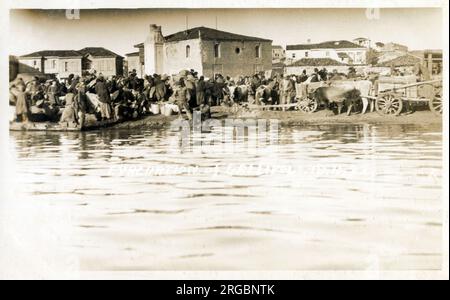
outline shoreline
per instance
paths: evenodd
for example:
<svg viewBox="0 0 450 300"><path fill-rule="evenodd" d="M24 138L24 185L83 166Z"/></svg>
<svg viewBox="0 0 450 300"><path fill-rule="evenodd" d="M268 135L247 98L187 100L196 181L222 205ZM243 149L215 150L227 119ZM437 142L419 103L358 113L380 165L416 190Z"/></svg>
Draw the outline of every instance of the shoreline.
<svg viewBox="0 0 450 300"><path fill-rule="evenodd" d="M274 120L279 120L279 125L291 127L315 125L408 125L425 126L429 125L442 127L442 117L436 115L430 111L418 111L408 115L392 116L381 115L376 112L361 114L352 114L350 117L345 114L335 115L330 111L320 111L310 114L303 113L298 111L289 111L285 112L277 111L244 111L232 112L231 109L222 107L214 107L212 110L212 118L221 121L228 119L250 120L255 119ZM171 122L178 119L178 115L169 116L159 115L150 115L134 120L125 121L112 126L89 131L129 130L150 129L161 129L170 126Z"/></svg>
<svg viewBox="0 0 450 300"><path fill-rule="evenodd" d="M362 125L366 124L373 125L417 125L422 126L431 125L436 126L438 125L442 127L442 118L429 111L418 111L408 115L392 116L384 116L374 112L363 114L354 114L348 117L344 114L338 115L334 115L329 111L321 111L310 114L307 114L296 111L280 112L282 111L258 111L233 113L226 109L221 107L217 108L213 108L212 118L221 120L230 119L262 119L271 120L275 119L279 120L281 126L297 126L320 125ZM134 121L128 121L111 127L105 130L125 129L156 128L163 128L171 124L170 123L179 117L175 115L170 117L159 115L146 116L142 119Z"/></svg>

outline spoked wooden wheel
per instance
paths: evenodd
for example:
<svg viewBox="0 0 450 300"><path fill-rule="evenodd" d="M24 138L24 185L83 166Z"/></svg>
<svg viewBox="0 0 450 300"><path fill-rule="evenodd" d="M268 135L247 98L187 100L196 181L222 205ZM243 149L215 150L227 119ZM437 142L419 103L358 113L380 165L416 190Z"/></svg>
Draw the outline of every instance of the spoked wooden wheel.
<svg viewBox="0 0 450 300"><path fill-rule="evenodd" d="M378 112L385 115L389 115L398 116L401 112L403 108L403 100L399 98L392 94L387 94L381 96L377 98L375 105L377 112Z"/></svg>
<svg viewBox="0 0 450 300"><path fill-rule="evenodd" d="M438 90L434 98L429 101L429 107L431 111L437 115L441 116L443 111L442 100L442 90Z"/></svg>
<svg viewBox="0 0 450 300"><path fill-rule="evenodd" d="M304 98L306 99L300 99L298 103L298 109L303 112L308 113L312 113L316 111L318 107L318 103L317 100L309 98Z"/></svg>

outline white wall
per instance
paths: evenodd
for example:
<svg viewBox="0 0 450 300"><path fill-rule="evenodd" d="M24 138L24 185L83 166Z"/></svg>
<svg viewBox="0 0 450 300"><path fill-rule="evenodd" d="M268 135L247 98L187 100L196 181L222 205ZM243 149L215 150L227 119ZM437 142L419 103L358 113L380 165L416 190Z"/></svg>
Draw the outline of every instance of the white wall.
<svg viewBox="0 0 450 300"><path fill-rule="evenodd" d="M128 72L131 72L134 68L137 72L138 77L142 78L143 76L143 70L142 66L140 62L140 57L138 56L129 56L127 57L128 65Z"/></svg>
<svg viewBox="0 0 450 300"><path fill-rule="evenodd" d="M322 49L300 50L286 50L286 57L290 59L297 60L304 58L330 58L342 63L350 63L344 59L344 60L339 57L338 52L343 52L350 56L353 61L353 64L366 64L366 57L367 49L362 48L360 49Z"/></svg>
<svg viewBox="0 0 450 300"><path fill-rule="evenodd" d="M61 78L66 78L71 74L82 76L82 59L80 58L60 58L59 61L59 68L58 77Z"/></svg>
<svg viewBox="0 0 450 300"><path fill-rule="evenodd" d="M178 74L182 70L188 70L193 69L200 73L198 74L203 74L202 57L201 44L199 39L195 39L191 40L187 40L167 43L164 44L163 50L164 60L163 58L164 68L164 73L169 75ZM188 57L186 57L186 48L188 45L190 48L190 52Z"/></svg>
<svg viewBox="0 0 450 300"><path fill-rule="evenodd" d="M44 61L44 72L47 74L57 74L59 71L59 63L60 65L59 58L57 57L46 57Z"/></svg>
<svg viewBox="0 0 450 300"><path fill-rule="evenodd" d="M113 76L117 74L116 69L116 58L95 58L89 57L92 62L91 68L96 70L97 74L102 73L105 77Z"/></svg>

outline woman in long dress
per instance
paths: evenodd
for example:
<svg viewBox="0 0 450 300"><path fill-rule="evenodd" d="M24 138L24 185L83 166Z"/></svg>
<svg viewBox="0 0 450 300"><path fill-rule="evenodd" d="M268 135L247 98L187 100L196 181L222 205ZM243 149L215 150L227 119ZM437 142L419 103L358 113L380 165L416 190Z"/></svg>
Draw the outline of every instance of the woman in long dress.
<svg viewBox="0 0 450 300"><path fill-rule="evenodd" d="M25 86L21 85L20 85L15 88L11 89L11 93L16 97L16 113L17 119L21 119L21 122L28 122L28 112L29 112L27 100L27 94L25 91Z"/></svg>

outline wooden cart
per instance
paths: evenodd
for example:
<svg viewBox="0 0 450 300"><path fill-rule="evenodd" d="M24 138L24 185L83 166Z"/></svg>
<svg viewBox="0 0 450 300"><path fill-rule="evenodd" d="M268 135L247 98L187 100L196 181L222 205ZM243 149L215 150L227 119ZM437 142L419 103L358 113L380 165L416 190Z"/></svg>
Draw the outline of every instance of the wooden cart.
<svg viewBox="0 0 450 300"><path fill-rule="evenodd" d="M427 103L431 111L437 115L441 115L443 110L442 101L442 79L419 82L416 82L415 77L412 80L411 77L395 77L393 78L381 78L378 82L378 91L376 96L372 97L375 101L375 107L377 112L384 115L398 115L402 112L405 102L418 102Z"/></svg>

